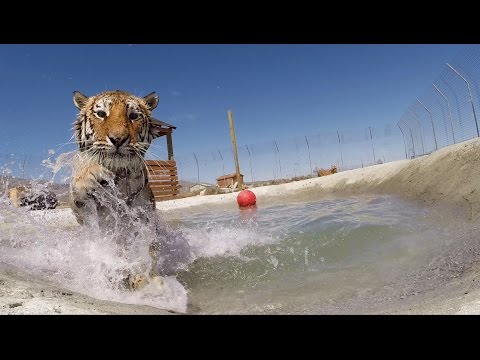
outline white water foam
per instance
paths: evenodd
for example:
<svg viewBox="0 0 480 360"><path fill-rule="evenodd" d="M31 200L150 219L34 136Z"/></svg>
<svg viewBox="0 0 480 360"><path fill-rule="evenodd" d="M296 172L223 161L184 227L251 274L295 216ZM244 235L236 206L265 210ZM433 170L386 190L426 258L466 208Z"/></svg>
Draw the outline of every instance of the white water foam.
<svg viewBox="0 0 480 360"><path fill-rule="evenodd" d="M41 278L49 280L70 290L79 292L100 299L140 305L147 305L185 313L187 304L187 293L183 286L172 276L165 277L163 286L159 289L149 286L137 291L129 291L123 287L123 278L134 269L141 270L149 267L151 260L148 250L151 240L146 233L137 236L135 244L127 249L115 242L112 236L103 235L93 229L81 227L73 223L65 227L65 221L60 217L59 221L43 216L31 216L30 212L23 208L17 209L7 205L3 199L0 205L0 262L13 266L20 270Z"/></svg>
<svg viewBox="0 0 480 360"><path fill-rule="evenodd" d="M100 299L132 304L145 305L180 312L187 312L188 292L174 276L166 276L161 287L150 284L140 290L132 291L125 289L123 281L127 273L142 273L151 266L152 260L148 251L154 235L146 228L138 228L139 233L134 240L129 242L128 247L115 241L116 234L105 235L95 228L79 226L73 216L70 209L30 211L26 207L16 208L11 205L5 191L0 198L0 262L14 267L21 271L52 282L67 289ZM255 212L245 211L240 219L234 219L231 224L217 223L213 221L199 224L194 228L178 227L172 232L185 238L190 246L191 262L200 257L229 256L239 256L241 249L248 245L268 244L278 240L269 234L261 234L255 221ZM48 159L42 163L52 172L52 178L61 171L70 168L78 152L73 151L59 155L55 161ZM34 186L46 187L46 183ZM68 177L61 182L68 182Z"/></svg>

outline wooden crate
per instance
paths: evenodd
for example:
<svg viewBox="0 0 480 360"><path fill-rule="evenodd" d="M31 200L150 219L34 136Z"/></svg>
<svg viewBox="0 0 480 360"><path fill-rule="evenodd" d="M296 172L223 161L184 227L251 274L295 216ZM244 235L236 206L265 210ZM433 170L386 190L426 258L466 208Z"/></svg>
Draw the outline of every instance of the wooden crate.
<svg viewBox="0 0 480 360"><path fill-rule="evenodd" d="M146 160L147 168L148 169L149 185L152 190L156 201L160 201L175 198L179 195L179 188L180 188L178 180L176 162L172 160L163 161L159 160Z"/></svg>

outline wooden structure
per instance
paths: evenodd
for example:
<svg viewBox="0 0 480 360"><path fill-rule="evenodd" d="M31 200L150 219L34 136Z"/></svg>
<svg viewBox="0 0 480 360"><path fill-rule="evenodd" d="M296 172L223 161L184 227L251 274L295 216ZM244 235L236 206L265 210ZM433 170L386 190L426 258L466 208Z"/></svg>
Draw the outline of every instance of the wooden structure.
<svg viewBox="0 0 480 360"><path fill-rule="evenodd" d="M217 181L217 186L222 187L232 187L237 181L237 173L232 173L234 174L229 174L221 176L216 179ZM240 176L241 182L243 185L243 174L239 174Z"/></svg>
<svg viewBox="0 0 480 360"><path fill-rule="evenodd" d="M172 132L176 127L156 119L152 119L153 122L161 126L160 136L166 136L167 146L168 160L146 160L149 180L149 185L152 190L156 201L168 200L177 197L179 193L179 186L176 163L174 159L173 151Z"/></svg>
<svg viewBox="0 0 480 360"><path fill-rule="evenodd" d="M243 177L240 172L239 162L238 160L237 145L236 138L234 125L233 116L232 112L229 109L228 113L229 123L232 142L232 148L234 156L235 165L236 173L236 181L238 185L239 188L242 188L243 181Z"/></svg>

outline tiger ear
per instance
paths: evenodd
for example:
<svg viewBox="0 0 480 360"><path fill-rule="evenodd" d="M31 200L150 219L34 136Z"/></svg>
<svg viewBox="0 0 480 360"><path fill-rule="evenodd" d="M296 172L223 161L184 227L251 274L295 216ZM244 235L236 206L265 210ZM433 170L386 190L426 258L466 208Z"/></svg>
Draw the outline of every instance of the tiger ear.
<svg viewBox="0 0 480 360"><path fill-rule="evenodd" d="M78 91L74 91L73 94L73 100L76 107L80 110L85 107L88 97L80 92Z"/></svg>
<svg viewBox="0 0 480 360"><path fill-rule="evenodd" d="M147 95L143 98L148 108L148 110L152 110L156 108L159 102L159 98L157 94L155 92L151 92L151 93Z"/></svg>

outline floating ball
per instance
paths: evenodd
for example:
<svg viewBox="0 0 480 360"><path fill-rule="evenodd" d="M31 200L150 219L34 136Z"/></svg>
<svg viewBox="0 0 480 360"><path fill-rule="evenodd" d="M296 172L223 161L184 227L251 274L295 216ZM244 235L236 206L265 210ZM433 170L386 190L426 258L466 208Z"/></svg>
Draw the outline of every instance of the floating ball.
<svg viewBox="0 0 480 360"><path fill-rule="evenodd" d="M252 206L256 204L256 197L254 193L252 191L248 190L244 190L240 191L237 197L237 202L240 207L243 207Z"/></svg>

